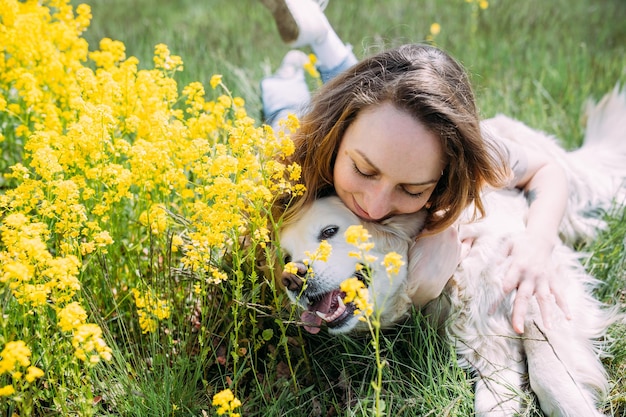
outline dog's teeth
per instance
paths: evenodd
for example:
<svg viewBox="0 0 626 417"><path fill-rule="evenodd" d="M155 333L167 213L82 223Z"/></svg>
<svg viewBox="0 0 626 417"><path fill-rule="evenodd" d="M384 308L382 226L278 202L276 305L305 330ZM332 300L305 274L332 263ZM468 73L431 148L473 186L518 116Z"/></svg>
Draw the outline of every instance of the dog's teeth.
<svg viewBox="0 0 626 417"><path fill-rule="evenodd" d="M316 315L322 319L323 320L327 320L327 316L326 314L319 311L315 311Z"/></svg>
<svg viewBox="0 0 626 417"><path fill-rule="evenodd" d="M342 298L338 294L337 298L340 308L345 308L345 305Z"/></svg>

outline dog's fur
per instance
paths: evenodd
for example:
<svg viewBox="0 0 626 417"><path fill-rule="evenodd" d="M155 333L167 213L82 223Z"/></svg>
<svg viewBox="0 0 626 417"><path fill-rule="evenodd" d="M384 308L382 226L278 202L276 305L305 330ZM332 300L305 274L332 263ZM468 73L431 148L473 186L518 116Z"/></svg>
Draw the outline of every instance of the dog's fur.
<svg viewBox="0 0 626 417"><path fill-rule="evenodd" d="M600 358L607 328L616 318L616 309L604 306L591 295L597 281L585 271L579 260L581 256L564 243L555 248L550 273L557 275L562 283L573 317L568 321L559 309L554 308L550 329L544 325L536 300L531 299L523 336L514 332L510 321L514 292L505 298L501 280L510 260L504 250L506 241L524 230L528 204L520 192L500 190L485 193L487 215L479 221L458 223L460 237L474 237L473 247L460 263L441 296L431 303L448 306L447 333L456 347L461 364L473 370L478 378L475 395L476 414L483 416L511 416L522 410L522 394L527 381L537 397L544 414L552 416L601 416L595 407L609 386ZM362 327L362 322L353 314L354 306L341 307L339 283L357 274L359 260L348 255L356 249L345 242L344 233L348 226L361 223L370 233L375 246L371 254L380 260L373 264L369 292L382 314L383 325L391 325L410 311L412 292L419 289L411 276L413 252L397 277L389 278L380 262L386 252L395 251L406 259L424 222L424 213L397 216L379 224L361 221L343 205L336 196L316 201L299 214L298 219L281 230L280 243L283 251L298 267L297 274L283 273L283 282L292 301L305 309L301 319L309 323L306 328L314 333L323 320L314 311L320 311L331 333L344 333ZM584 147L575 152L567 153L557 146L554 139L501 115L486 122L484 128L530 147L539 147L561 161L570 177L570 203L561 229L565 241L592 239L602 222L589 213L611 206L614 197L623 198L623 180L626 176L626 138L620 121L626 114L626 94L617 89L588 111L588 123ZM304 261L324 239L332 245L332 254L326 262L315 261L307 266ZM342 314L335 318L332 313L340 309ZM314 273L307 279L308 268Z"/></svg>

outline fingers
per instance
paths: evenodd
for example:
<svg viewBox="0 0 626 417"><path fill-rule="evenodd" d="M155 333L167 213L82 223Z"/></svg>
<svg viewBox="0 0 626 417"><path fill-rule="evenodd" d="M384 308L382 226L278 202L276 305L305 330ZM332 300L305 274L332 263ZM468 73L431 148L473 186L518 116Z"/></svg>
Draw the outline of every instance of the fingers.
<svg viewBox="0 0 626 417"><path fill-rule="evenodd" d="M528 306L530 299L533 295L534 286L527 281L523 281L518 288L513 307L512 318L512 324L515 332L521 335L524 331L524 321L528 311Z"/></svg>
<svg viewBox="0 0 626 417"><path fill-rule="evenodd" d="M533 297L537 300L544 327L549 330L552 326L552 322L556 314L554 306L556 305L563 313L568 320L572 318L567 301L563 297L564 291L560 290L554 286L550 278L559 279L555 274L549 274L546 276L534 276L529 278L525 278L520 281L515 298L512 315L512 324L515 331L519 334L523 333L524 329L524 322L529 310L529 304Z"/></svg>
<svg viewBox="0 0 626 417"><path fill-rule="evenodd" d="M553 295L546 279L539 281L537 287L535 291L535 297L538 303L542 318L545 328L550 329L551 327L551 319L553 315L554 296Z"/></svg>

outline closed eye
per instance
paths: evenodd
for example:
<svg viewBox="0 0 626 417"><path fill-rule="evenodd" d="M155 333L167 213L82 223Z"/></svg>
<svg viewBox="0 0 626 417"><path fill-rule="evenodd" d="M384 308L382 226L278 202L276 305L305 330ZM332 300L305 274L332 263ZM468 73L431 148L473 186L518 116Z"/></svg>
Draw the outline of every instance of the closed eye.
<svg viewBox="0 0 626 417"><path fill-rule="evenodd" d="M372 178L376 176L376 174L374 174L366 173L360 170L356 164L357 163L353 163L353 171L358 175L362 177L371 179Z"/></svg>
<svg viewBox="0 0 626 417"><path fill-rule="evenodd" d="M412 198L421 198L424 194L424 192L418 192L414 193L410 192L404 188L402 188L402 192Z"/></svg>
<svg viewBox="0 0 626 417"><path fill-rule="evenodd" d="M335 225L330 225L321 230L317 238L319 240L317 241L327 240L331 238L337 234L339 230L339 227Z"/></svg>
<svg viewBox="0 0 626 417"><path fill-rule="evenodd" d="M372 174L361 171L358 167L356 163L353 163L353 171L358 175L366 179L374 179L378 175L374 173L372 173ZM423 191L418 192L414 193L409 191L405 188L404 187L400 187L402 192L406 195L412 198L419 198L423 197L424 193Z"/></svg>

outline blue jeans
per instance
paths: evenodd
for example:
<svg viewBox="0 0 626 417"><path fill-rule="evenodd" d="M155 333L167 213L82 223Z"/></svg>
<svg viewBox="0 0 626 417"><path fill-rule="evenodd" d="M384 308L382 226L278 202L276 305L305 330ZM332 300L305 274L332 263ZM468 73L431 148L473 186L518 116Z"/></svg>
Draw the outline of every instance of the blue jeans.
<svg viewBox="0 0 626 417"><path fill-rule="evenodd" d="M265 123L277 130L279 121L287 117L290 112L298 116L302 116L306 110L311 98L303 71L293 77L285 78L274 75L266 78L261 81L261 94ZM338 65L333 68L329 69L322 67L318 67L323 82L326 82L358 62L351 49L346 58Z"/></svg>

